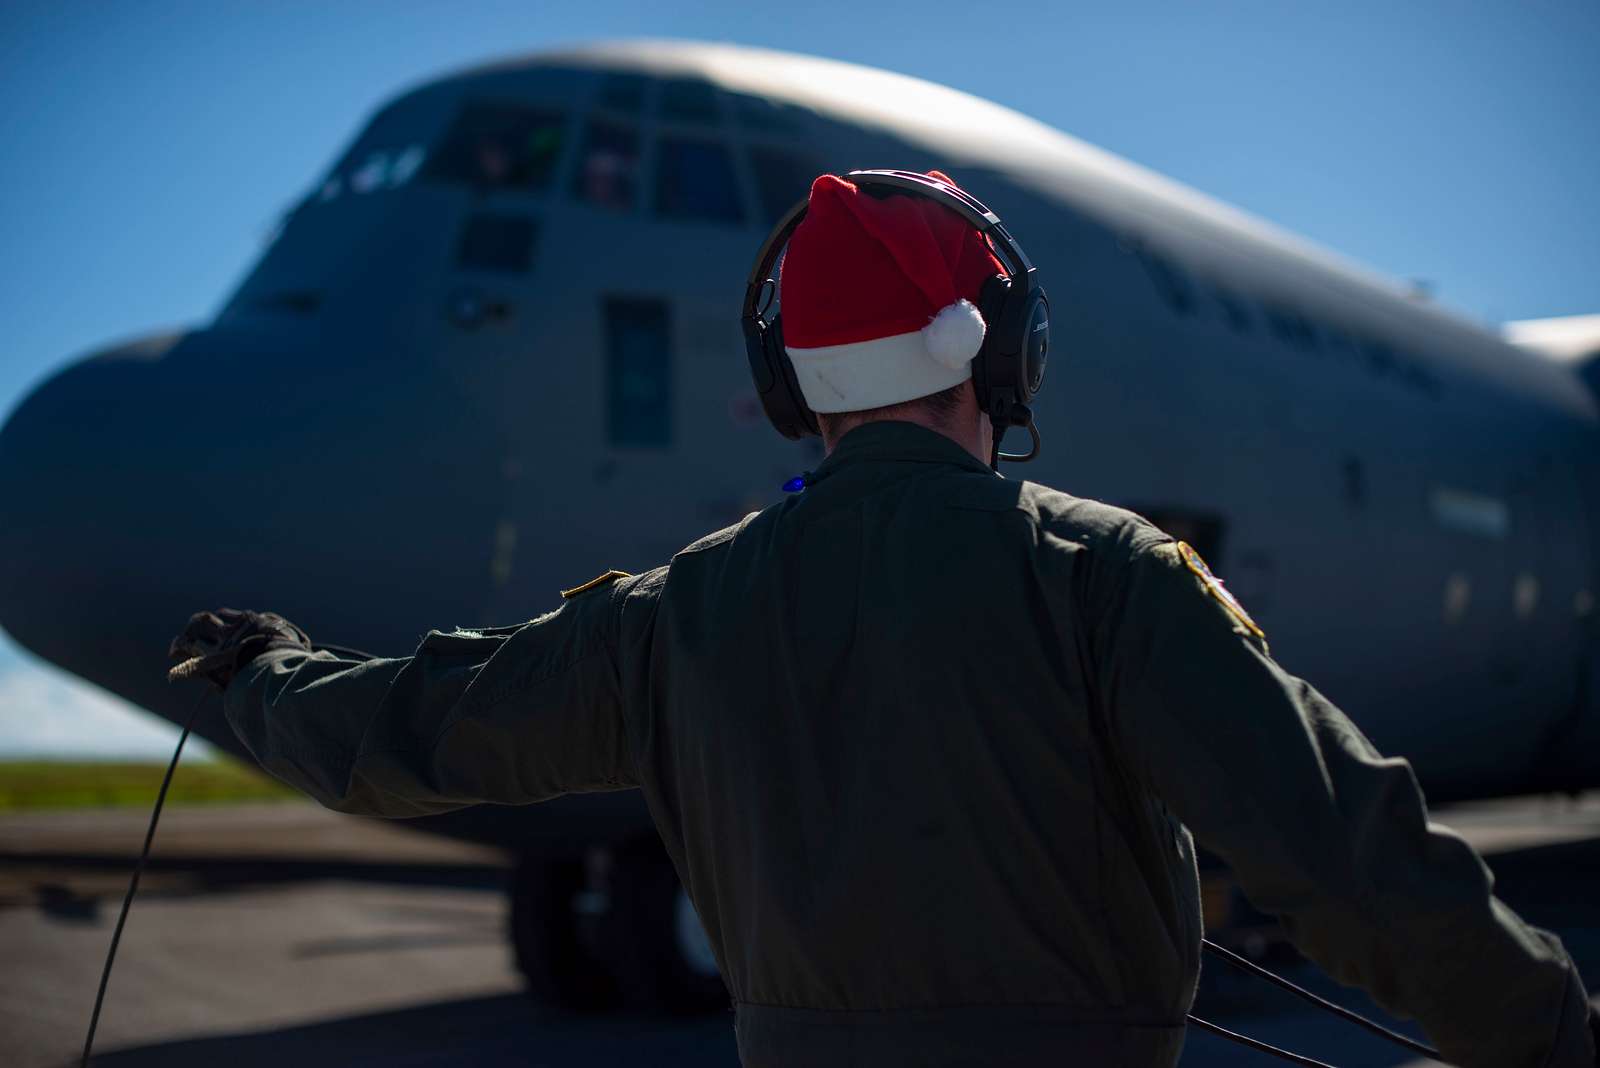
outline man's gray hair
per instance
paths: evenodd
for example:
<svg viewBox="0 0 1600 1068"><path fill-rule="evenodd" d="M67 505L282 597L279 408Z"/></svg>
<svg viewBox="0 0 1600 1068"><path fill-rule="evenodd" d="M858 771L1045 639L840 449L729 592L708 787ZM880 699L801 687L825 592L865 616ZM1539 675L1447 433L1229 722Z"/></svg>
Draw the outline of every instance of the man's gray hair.
<svg viewBox="0 0 1600 1068"><path fill-rule="evenodd" d="M960 408L964 390L969 387L969 379L936 393L890 405L857 411L833 413L816 413L817 422L825 441L833 443L856 426L873 421L892 420L916 413L923 413L937 422L945 422L955 415Z"/></svg>

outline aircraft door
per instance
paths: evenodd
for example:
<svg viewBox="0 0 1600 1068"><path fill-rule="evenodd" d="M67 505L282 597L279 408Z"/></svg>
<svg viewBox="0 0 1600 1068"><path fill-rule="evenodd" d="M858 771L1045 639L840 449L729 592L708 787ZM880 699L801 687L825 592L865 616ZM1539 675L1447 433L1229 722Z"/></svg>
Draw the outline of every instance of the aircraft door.
<svg viewBox="0 0 1600 1068"><path fill-rule="evenodd" d="M1509 575L1509 624L1502 647L1497 652L1495 670L1511 680L1537 728L1540 746L1531 759L1537 765L1570 763L1562 749L1569 745L1588 706L1596 703L1584 677L1596 657L1589 617L1593 609L1593 563L1589 524L1577 473L1561 451L1549 447L1530 457L1525 467L1515 473L1509 496L1511 523L1507 560Z"/></svg>

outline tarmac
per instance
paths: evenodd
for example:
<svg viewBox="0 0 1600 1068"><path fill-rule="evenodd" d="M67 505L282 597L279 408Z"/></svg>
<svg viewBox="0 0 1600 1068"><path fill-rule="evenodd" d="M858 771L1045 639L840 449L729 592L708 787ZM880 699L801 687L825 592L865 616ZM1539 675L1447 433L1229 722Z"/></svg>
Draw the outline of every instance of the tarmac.
<svg viewBox="0 0 1600 1068"><path fill-rule="evenodd" d="M536 1006L520 990L505 937L507 858L497 850L416 834L397 825L338 816L305 802L175 807L164 814L153 857L127 925L101 1020L94 1063L112 1068L164 1066L480 1065L484 1066L737 1065L730 1013L690 1019L630 1015L570 1016ZM12 814L0 819L0 1063L26 1068L77 1064L104 956L148 812L118 809ZM1437 814L1487 854L1501 895L1529 920L1561 934L1592 991L1600 990L1600 800L1521 799L1452 809ZM1426 1064L1261 982L1208 964L1195 1011L1213 1022L1339 1066ZM1191 1029L1181 1064L1187 1067L1284 1063ZM1338 987L1307 963L1290 961L1282 970L1292 979L1340 1002L1384 1018L1361 994Z"/></svg>

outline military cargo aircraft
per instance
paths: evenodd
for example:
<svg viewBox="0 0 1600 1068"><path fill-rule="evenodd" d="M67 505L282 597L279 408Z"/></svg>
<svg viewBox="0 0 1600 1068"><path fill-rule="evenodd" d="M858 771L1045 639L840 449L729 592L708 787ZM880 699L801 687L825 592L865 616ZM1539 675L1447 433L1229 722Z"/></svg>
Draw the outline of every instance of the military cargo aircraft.
<svg viewBox="0 0 1600 1068"><path fill-rule="evenodd" d="M550 609L558 591L608 569L645 570L697 537L778 499L782 483L819 460L819 443L783 441L766 425L747 373L737 315L745 274L766 230L822 173L859 167L942 168L996 210L1038 265L1052 298L1056 357L1037 410L1045 453L1018 474L1136 509L1197 546L1265 628L1276 656L1350 712L1382 749L1409 757L1433 800L1592 787L1600 780L1595 634L1597 406L1593 360L1542 357L1258 220L1012 111L935 84L834 61L725 45L628 42L541 53L426 83L385 104L285 220L265 254L209 324L120 343L69 365L23 400L0 432L0 623L34 653L170 719L183 720L196 694L163 681L165 643L194 609L226 604L279 610L321 640L403 656L428 627L507 623ZM624 997L685 1008L721 998L715 967L636 793L567 798L531 809L484 806L418 822L426 830L496 842L524 857L513 886L513 944L534 988L577 1005ZM213 701L197 730L215 745L243 756Z"/></svg>

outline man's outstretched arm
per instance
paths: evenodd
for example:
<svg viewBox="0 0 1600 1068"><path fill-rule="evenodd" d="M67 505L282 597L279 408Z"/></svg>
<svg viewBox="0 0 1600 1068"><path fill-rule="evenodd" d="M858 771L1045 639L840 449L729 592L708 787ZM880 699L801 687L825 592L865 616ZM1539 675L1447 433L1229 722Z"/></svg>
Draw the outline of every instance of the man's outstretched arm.
<svg viewBox="0 0 1600 1068"><path fill-rule="evenodd" d="M610 589L601 588L567 601L558 611L524 625L484 632L429 633L411 658L357 661L294 649L273 649L256 656L229 682L224 699L227 718L240 739L266 770L340 812L391 817L421 816L477 803L522 804L573 792L619 789L636 786L633 762L627 750L615 661L616 639Z"/></svg>
<svg viewBox="0 0 1600 1068"><path fill-rule="evenodd" d="M1339 981L1362 987L1389 1011L1418 1020L1448 1060L1471 1068L1590 1068L1596 1063L1584 988L1558 939L1523 922L1493 894L1492 876L1472 847L1448 829L1432 824L1410 764L1380 755L1349 719L1307 683L1282 671L1253 632L1184 562L1174 544L1145 538L1124 572L1099 576L1087 589L1102 626L1096 637L1106 715L1131 775L1173 809L1201 842L1228 862L1252 904L1279 917L1293 942Z"/></svg>

